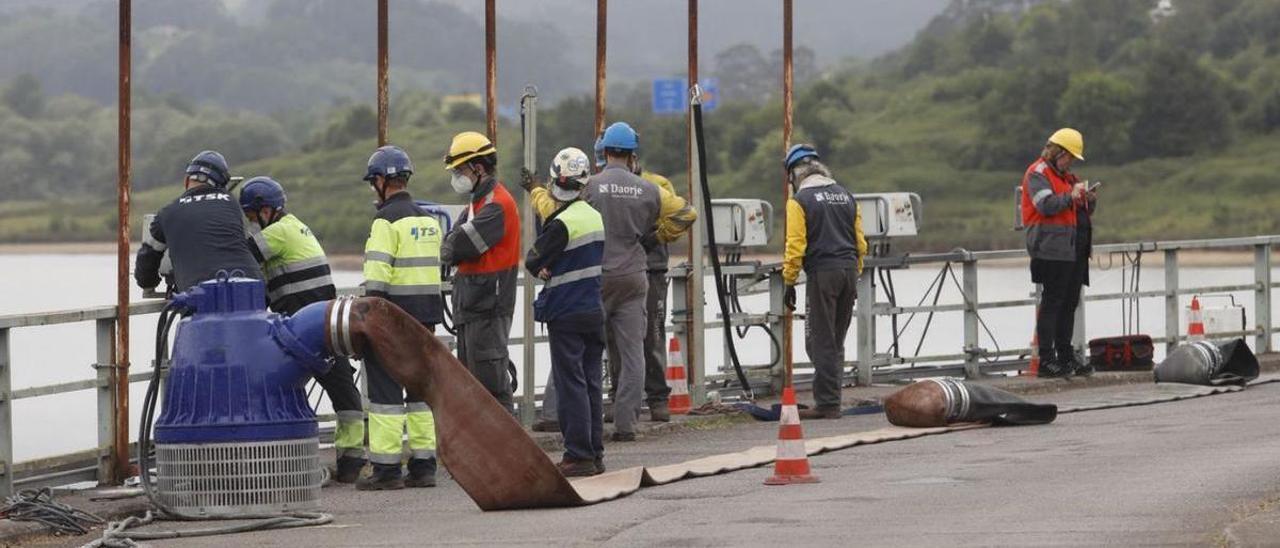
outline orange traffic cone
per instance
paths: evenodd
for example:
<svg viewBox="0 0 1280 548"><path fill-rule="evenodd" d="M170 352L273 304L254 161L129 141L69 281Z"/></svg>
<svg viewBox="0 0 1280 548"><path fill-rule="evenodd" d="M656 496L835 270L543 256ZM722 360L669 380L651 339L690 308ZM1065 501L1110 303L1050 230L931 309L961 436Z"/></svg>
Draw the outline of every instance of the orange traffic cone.
<svg viewBox="0 0 1280 548"><path fill-rule="evenodd" d="M1193 341L1201 341L1205 339L1205 330L1203 320L1203 315L1200 304L1198 300L1198 296L1193 296L1188 316L1188 340Z"/></svg>
<svg viewBox="0 0 1280 548"><path fill-rule="evenodd" d="M1021 376L1038 376L1038 371L1040 364L1040 360L1038 350L1038 334L1037 329L1033 325L1033 336L1031 341L1030 360L1028 369L1023 372ZM1036 317L1038 321L1039 308L1037 307Z"/></svg>
<svg viewBox="0 0 1280 548"><path fill-rule="evenodd" d="M671 337L669 344L668 363L665 374L666 383L670 390L668 404L670 414L687 414L691 409L691 398L689 393L684 364L679 342L676 337Z"/></svg>
<svg viewBox="0 0 1280 548"><path fill-rule="evenodd" d="M782 485L802 483L818 483L819 479L811 474L796 402L794 388L787 386L783 391L779 434L774 475L764 481L765 485Z"/></svg>

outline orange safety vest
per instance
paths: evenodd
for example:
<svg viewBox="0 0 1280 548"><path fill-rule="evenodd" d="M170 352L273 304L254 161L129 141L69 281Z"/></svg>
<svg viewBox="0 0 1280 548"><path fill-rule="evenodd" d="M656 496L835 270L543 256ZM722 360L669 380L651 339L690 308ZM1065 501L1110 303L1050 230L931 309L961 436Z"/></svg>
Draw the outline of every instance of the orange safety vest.
<svg viewBox="0 0 1280 548"><path fill-rule="evenodd" d="M520 256L520 219L514 199L500 182L495 182L494 190L472 204L472 211L478 211L488 203L497 203L503 210L504 233L500 241L475 259L460 262L457 266L458 274L487 274L505 271L517 267Z"/></svg>
<svg viewBox="0 0 1280 548"><path fill-rule="evenodd" d="M1076 176L1069 174L1065 176L1060 174L1045 160L1041 158L1032 163L1025 172L1021 184L1021 210L1023 226L1028 227L1043 225L1074 226L1078 223L1074 204L1070 207L1050 216L1045 216L1034 206L1033 197L1030 192L1029 183L1032 173L1039 173L1049 181L1054 194L1070 193Z"/></svg>

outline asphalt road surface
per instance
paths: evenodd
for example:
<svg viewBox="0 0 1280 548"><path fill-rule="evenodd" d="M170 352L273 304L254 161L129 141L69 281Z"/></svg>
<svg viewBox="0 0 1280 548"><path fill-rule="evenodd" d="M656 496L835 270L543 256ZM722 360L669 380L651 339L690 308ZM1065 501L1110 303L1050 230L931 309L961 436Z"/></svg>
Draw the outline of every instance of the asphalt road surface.
<svg viewBox="0 0 1280 548"><path fill-rule="evenodd" d="M1263 502L1280 500L1280 383L1253 386L1243 392L1170 403L1064 415L1048 426L980 429L848 449L810 458L820 484L773 487L762 485L772 468L759 468L645 489L621 500L582 508L482 513L451 480L434 489L364 494L346 486L325 488L323 505L337 517L333 525L317 528L158 542L158 546L390 546L455 545L765 546L1116 545L1212 545L1225 543L1224 528L1249 518ZM607 447L610 469L642 464L659 465L773 442L777 425L760 423L683 433ZM813 437L873 429L885 424L881 415L805 423L806 435ZM1059 401L1095 396L1121 387L1084 390L1043 397Z"/></svg>

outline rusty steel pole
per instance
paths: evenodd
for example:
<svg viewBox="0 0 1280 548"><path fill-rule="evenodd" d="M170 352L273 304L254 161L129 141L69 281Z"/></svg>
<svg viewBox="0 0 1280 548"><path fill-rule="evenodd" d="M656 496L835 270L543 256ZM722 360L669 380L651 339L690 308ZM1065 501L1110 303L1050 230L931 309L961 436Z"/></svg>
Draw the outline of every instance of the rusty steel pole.
<svg viewBox="0 0 1280 548"><path fill-rule="evenodd" d="M792 24L793 0L783 0L783 73L782 77L783 93L783 155L789 147L793 128L793 75ZM783 332L784 387L791 387L793 374L793 316L792 311L784 307ZM784 167L783 188L784 207L782 207L784 224L786 220L786 202L790 197L790 185Z"/></svg>
<svg viewBox="0 0 1280 548"><path fill-rule="evenodd" d="M607 35L607 0L597 0L596 37L596 66L594 136L598 138L604 129L606 97L606 69Z"/></svg>
<svg viewBox="0 0 1280 548"><path fill-rule="evenodd" d="M129 296L130 206L131 148L130 133L131 99L131 0L119 0L118 87L118 140L117 189L118 223L117 246L117 307L114 375L115 387L114 463L112 470L114 480L119 483L130 476L129 405Z"/></svg>
<svg viewBox="0 0 1280 548"><path fill-rule="evenodd" d="M496 68L496 0L486 0L485 9L486 58L486 101L487 131L489 139L494 143L495 147L497 143Z"/></svg>
<svg viewBox="0 0 1280 548"><path fill-rule="evenodd" d="M702 234L703 226L710 212L703 212L695 226L687 232L689 274L686 279L685 306L686 365L689 371L690 389L696 404L701 404L704 396L703 382L705 370L701 328L703 319L702 302L703 297L702 260ZM690 87L698 83L698 0L688 0L687 35L688 61L688 80ZM693 108L688 109L687 122L689 130L687 171L688 175L688 197L692 202L699 194L695 189L693 157L696 153L696 144L693 137ZM701 202L696 202L695 207L701 207Z"/></svg>
<svg viewBox="0 0 1280 548"><path fill-rule="evenodd" d="M388 89L389 73L388 16L388 0L378 0L377 7L377 134L378 146L386 145L388 141L389 94Z"/></svg>

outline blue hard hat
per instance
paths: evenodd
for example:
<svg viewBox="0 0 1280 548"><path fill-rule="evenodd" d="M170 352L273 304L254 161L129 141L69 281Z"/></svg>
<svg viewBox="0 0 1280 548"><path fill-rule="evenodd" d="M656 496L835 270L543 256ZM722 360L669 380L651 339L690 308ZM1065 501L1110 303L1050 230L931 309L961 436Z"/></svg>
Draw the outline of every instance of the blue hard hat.
<svg viewBox="0 0 1280 548"><path fill-rule="evenodd" d="M606 161L604 154L604 147L602 138L598 138L595 142L593 148L595 164L596 167L601 167L605 165Z"/></svg>
<svg viewBox="0 0 1280 548"><path fill-rule="evenodd" d="M242 209L255 211L264 206L277 210L283 209L286 202L286 197L283 187L276 181L269 177L259 176L246 181L240 191L239 200Z"/></svg>
<svg viewBox="0 0 1280 548"><path fill-rule="evenodd" d="M604 132L601 141L602 148L617 149L633 151L637 149L639 145L637 132L628 124L624 122L616 122L608 127Z"/></svg>
<svg viewBox="0 0 1280 548"><path fill-rule="evenodd" d="M820 157L812 145L804 144L796 144L789 149L784 159L785 169L790 170L796 163L805 158L811 157L815 159Z"/></svg>
<svg viewBox="0 0 1280 548"><path fill-rule="evenodd" d="M196 155L189 163L184 172L190 177L194 177L203 182L207 181L216 187L225 188L230 179L228 164L223 155L215 151L205 150Z"/></svg>
<svg viewBox="0 0 1280 548"><path fill-rule="evenodd" d="M379 148L372 154L368 161L365 181L371 181L378 175L389 178L402 177L406 178L414 172L412 163L407 153L399 147L391 145L387 145Z"/></svg>

